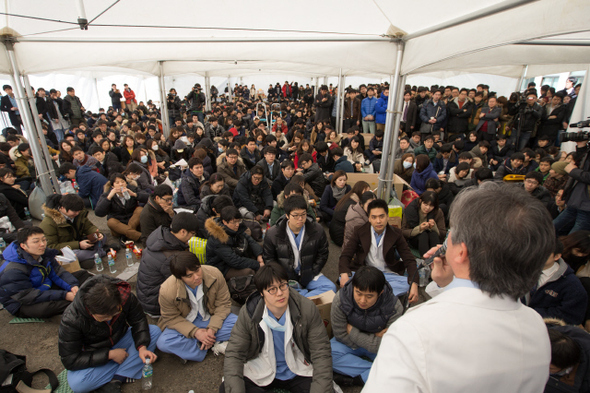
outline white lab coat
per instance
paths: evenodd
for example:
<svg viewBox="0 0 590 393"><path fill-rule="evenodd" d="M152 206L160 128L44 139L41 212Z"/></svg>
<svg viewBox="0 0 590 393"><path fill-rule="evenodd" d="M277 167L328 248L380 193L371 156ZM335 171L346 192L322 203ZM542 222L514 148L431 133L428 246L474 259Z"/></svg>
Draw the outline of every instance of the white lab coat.
<svg viewBox="0 0 590 393"><path fill-rule="evenodd" d="M549 375L550 347L547 330L539 314L532 309L514 300L497 297L490 297L479 289L461 287L449 289L427 302L409 310L406 315L396 321L384 336L363 393L401 392L460 393L496 393L500 392L537 393L542 392Z"/></svg>

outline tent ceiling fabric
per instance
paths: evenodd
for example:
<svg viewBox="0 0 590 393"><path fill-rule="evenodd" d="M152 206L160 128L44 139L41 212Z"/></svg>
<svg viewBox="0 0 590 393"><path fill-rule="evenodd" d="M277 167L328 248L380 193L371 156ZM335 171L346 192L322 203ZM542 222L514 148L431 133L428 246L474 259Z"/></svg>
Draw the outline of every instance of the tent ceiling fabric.
<svg viewBox="0 0 590 393"><path fill-rule="evenodd" d="M208 1L176 0L169 7L156 0L123 0L118 2L83 30L78 27L77 0L51 0L51 6L42 7L34 0L5 0L0 6L1 17L4 25L20 34L15 50L21 72L28 74L85 70L160 75L158 61L164 61L164 74L169 75L249 76L259 74L284 74L312 76L338 75L340 68L346 76L384 77L394 72L396 44L383 35L397 31L412 33L503 2L499 0L480 2L469 0L428 0L414 1L388 0L328 0L324 1L300 0L295 8L272 0L258 0L256 4L234 0ZM409 40L406 44L401 73L472 72L519 77L524 63L529 65L529 76L536 70L551 73L584 69L590 61L589 46L537 45L543 41L581 44L590 43L587 17L590 13L590 1L584 0L539 0L498 14ZM83 0L87 19L91 20L113 4L115 0ZM5 50L0 49L0 73L11 73ZM533 40L532 45L518 45L526 40ZM13 15L29 16L48 20L30 19Z"/></svg>

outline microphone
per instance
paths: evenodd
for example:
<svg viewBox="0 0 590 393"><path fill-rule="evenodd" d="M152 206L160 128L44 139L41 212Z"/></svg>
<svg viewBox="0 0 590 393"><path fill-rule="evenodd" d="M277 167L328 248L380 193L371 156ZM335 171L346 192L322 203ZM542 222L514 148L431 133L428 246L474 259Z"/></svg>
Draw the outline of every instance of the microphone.
<svg viewBox="0 0 590 393"><path fill-rule="evenodd" d="M442 257L446 254L447 248L447 244L448 234L447 232L447 236L445 239L442 246L429 258L423 261L418 267L418 269L421 269L425 267L430 267L434 261L435 257Z"/></svg>

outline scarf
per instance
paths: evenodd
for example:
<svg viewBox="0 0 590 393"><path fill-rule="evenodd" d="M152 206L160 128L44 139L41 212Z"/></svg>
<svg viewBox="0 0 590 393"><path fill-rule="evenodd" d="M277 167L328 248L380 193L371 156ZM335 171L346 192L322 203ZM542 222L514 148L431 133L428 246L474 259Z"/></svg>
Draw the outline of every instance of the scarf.
<svg viewBox="0 0 590 393"><path fill-rule="evenodd" d="M333 196L338 202L346 193L346 187L340 188L339 188L336 186L331 186L333 194Z"/></svg>
<svg viewBox="0 0 590 393"><path fill-rule="evenodd" d="M275 319L269 315L269 311L265 306L265 310L263 316L263 320L270 329L279 332L285 332L286 328L286 322L289 315L286 315L285 321L285 325L280 325L280 323ZM287 314L288 312L288 308L286 312Z"/></svg>

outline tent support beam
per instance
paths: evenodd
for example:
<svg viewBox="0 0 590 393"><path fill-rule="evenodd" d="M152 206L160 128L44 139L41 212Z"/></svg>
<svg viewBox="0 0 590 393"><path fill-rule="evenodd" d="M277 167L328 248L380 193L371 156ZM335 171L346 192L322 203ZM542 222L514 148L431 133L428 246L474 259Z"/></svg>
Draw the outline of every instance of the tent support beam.
<svg viewBox="0 0 590 393"><path fill-rule="evenodd" d="M159 60L159 76L158 76L160 92L161 102L161 118L163 129L164 135L167 139L170 133L169 115L167 105L167 95L165 90L164 69L164 62Z"/></svg>
<svg viewBox="0 0 590 393"><path fill-rule="evenodd" d="M336 108L335 129L338 134L342 133L342 123L341 119L342 111L342 106L341 91L343 90L341 86L343 85L343 79L342 70L340 67L339 71L337 87L338 89L337 96L338 104Z"/></svg>
<svg viewBox="0 0 590 393"><path fill-rule="evenodd" d="M449 28L474 21L505 11L510 10L539 0L507 0L502 2L471 13L425 29L417 32L406 35L402 38L406 42L410 40L440 31Z"/></svg>
<svg viewBox="0 0 590 393"><path fill-rule="evenodd" d="M212 106L211 102L211 98L210 91L211 91L210 86L210 78L207 71L206 71L205 76L205 92L206 102L205 107L206 111L210 111Z"/></svg>
<svg viewBox="0 0 590 393"><path fill-rule="evenodd" d="M528 69L528 65L524 65L523 68L523 70L519 79L518 79L515 91L520 92L522 87L522 84L526 77Z"/></svg>
<svg viewBox="0 0 590 393"><path fill-rule="evenodd" d="M32 118L35 126L34 130L37 132L37 136L40 141L42 150L47 166L50 178L51 178L53 188L55 192L60 193L59 183L55 171L52 158L49 153L48 146L42 131L42 125L36 105L36 98L32 94L32 89L28 75L22 75L25 87L25 92L27 96L32 114ZM30 143L34 143L33 141L29 141Z"/></svg>
<svg viewBox="0 0 590 393"><path fill-rule="evenodd" d="M384 135L383 149L377 194L378 198L389 201L390 196L393 183L393 166L395 154L398 147L399 128L401 119L400 113L401 113L403 98L403 89L401 88L400 77L401 66L405 44L402 42L397 42L397 50L395 67L395 71L391 78ZM398 99L401 95L402 99Z"/></svg>
<svg viewBox="0 0 590 393"><path fill-rule="evenodd" d="M32 116L21 81L21 74L20 74L16 57L14 50L14 46L15 40L11 37L3 37L3 42L7 51L7 55L11 65L12 70L11 79L14 86L14 91L15 97L18 103L19 112L23 120L30 147L32 153L36 168L37 175L40 180L41 186L46 196L52 195L54 192L50 179L48 171L38 144L35 140L39 134L37 133Z"/></svg>

